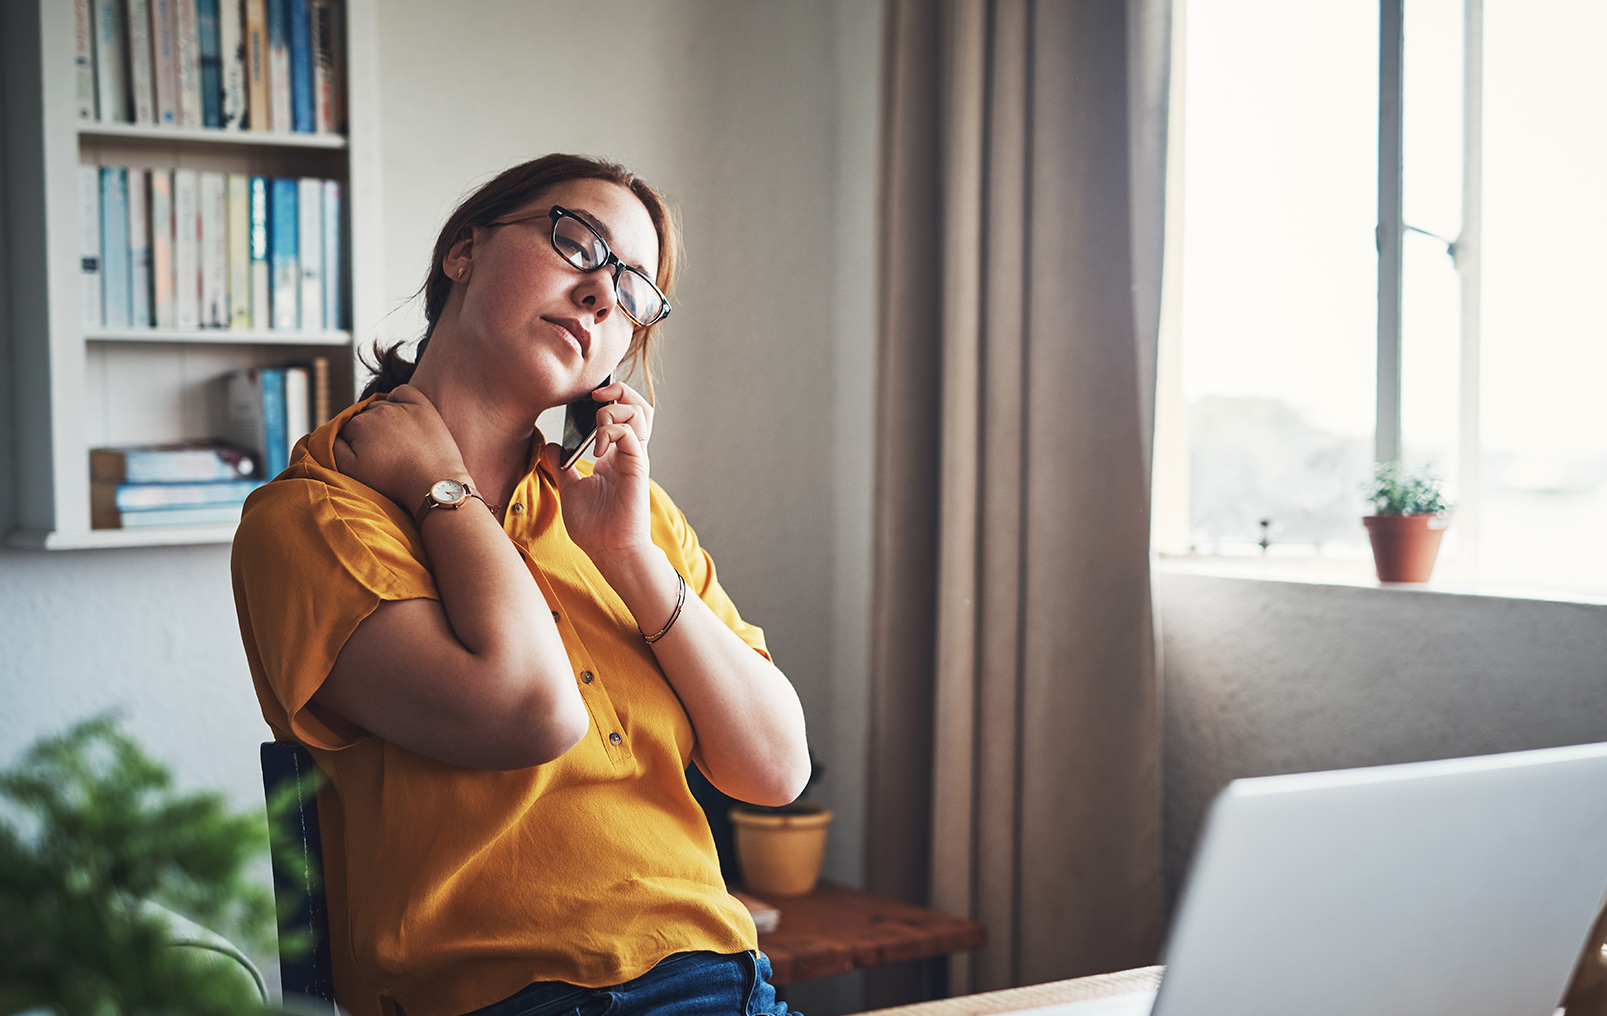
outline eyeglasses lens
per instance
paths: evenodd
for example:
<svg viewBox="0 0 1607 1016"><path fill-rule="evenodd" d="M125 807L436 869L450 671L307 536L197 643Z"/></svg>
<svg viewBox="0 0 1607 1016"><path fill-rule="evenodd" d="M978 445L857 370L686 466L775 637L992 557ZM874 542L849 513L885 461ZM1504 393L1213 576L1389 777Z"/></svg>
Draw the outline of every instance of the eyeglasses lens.
<svg viewBox="0 0 1607 1016"><path fill-rule="evenodd" d="M610 252L605 242L584 222L567 214L556 217L553 230L553 245L563 258L579 270L585 272L596 271L608 262ZM621 266L616 276L615 293L620 306L638 324L650 323L662 316L664 305L663 299L649 280L634 269Z"/></svg>

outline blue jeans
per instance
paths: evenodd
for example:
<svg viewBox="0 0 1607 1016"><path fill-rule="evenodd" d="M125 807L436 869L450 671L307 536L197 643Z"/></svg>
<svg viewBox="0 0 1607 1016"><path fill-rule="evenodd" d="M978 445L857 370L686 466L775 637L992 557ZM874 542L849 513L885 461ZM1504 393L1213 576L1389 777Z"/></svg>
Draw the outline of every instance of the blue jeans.
<svg viewBox="0 0 1607 1016"><path fill-rule="evenodd" d="M562 982L536 982L510 997L465 1016L639 1016L787 1016L790 1011L784 1003L776 1001L775 990L768 982L772 970L763 952L722 955L709 952L687 952L669 956L642 976L619 985L594 990Z"/></svg>

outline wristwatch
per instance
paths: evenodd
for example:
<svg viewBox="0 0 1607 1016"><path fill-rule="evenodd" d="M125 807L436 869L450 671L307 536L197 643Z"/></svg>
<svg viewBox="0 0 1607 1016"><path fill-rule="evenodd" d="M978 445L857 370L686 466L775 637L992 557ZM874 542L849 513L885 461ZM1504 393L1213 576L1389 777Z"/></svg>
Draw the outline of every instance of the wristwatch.
<svg viewBox="0 0 1607 1016"><path fill-rule="evenodd" d="M452 479L444 479L438 481L431 486L423 502L415 514L416 525L421 528L424 517L432 509L443 509L456 510L465 504L469 498L478 498L489 507L489 503L465 483Z"/></svg>

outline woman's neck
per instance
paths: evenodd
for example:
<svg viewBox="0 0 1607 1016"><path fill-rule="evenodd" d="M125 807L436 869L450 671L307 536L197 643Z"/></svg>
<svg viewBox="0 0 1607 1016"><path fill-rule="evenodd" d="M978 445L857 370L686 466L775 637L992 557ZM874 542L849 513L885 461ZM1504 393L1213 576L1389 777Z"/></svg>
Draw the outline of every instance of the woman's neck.
<svg viewBox="0 0 1607 1016"><path fill-rule="evenodd" d="M477 492L494 504L506 505L508 497L527 472L535 429L533 416L489 398L481 386L466 383L446 372L431 371L421 364L411 383L432 402L455 440Z"/></svg>

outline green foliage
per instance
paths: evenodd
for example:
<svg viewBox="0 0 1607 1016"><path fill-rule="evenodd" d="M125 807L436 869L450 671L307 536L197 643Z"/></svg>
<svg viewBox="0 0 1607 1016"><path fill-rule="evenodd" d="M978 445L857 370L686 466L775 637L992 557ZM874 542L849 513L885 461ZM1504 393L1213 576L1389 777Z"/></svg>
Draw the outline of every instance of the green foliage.
<svg viewBox="0 0 1607 1016"><path fill-rule="evenodd" d="M171 947L171 929L160 913L139 904L151 900L243 945L262 951L270 946L274 924L270 894L250 879L245 869L267 843L265 817L231 813L220 794L175 794L169 773L103 716L35 744L13 769L0 773L0 796L7 806L0 813L0 1015L43 1007L65 1016L207 1016L265 1011L249 983L193 961L194 952Z"/></svg>
<svg viewBox="0 0 1607 1016"><path fill-rule="evenodd" d="M1381 462L1376 464L1374 478L1367 491L1367 499L1373 503L1376 515L1391 515L1439 514L1450 510L1450 504L1443 497L1438 479L1426 473L1414 475L1402 472L1398 462Z"/></svg>

